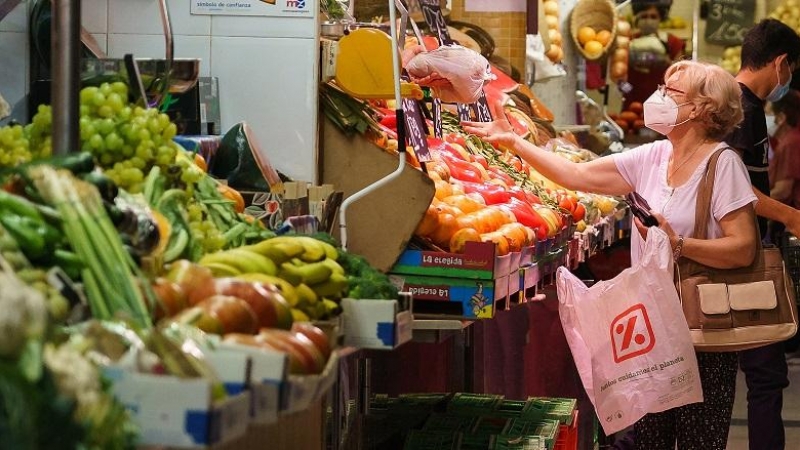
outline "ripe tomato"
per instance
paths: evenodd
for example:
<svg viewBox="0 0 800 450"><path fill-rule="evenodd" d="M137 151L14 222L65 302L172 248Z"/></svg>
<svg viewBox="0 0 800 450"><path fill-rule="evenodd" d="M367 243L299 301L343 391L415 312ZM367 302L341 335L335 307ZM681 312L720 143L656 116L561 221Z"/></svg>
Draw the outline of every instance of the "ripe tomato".
<svg viewBox="0 0 800 450"><path fill-rule="evenodd" d="M578 202L576 205L575 209L572 213L573 221L577 223L578 222L584 219L586 211L585 207L582 203Z"/></svg>

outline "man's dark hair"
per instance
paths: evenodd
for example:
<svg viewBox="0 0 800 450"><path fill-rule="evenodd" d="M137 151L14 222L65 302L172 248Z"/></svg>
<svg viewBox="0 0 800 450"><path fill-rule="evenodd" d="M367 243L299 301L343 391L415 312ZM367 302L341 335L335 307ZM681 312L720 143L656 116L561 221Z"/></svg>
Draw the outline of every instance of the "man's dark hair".
<svg viewBox="0 0 800 450"><path fill-rule="evenodd" d="M787 124L792 127L796 127L800 121L800 92L791 89L785 96L776 102L772 103L772 109L774 114L781 113L785 115Z"/></svg>
<svg viewBox="0 0 800 450"><path fill-rule="evenodd" d="M656 7L658 11L662 21L667 18L672 4L672 0L632 0L631 5L634 15L636 15L652 7Z"/></svg>
<svg viewBox="0 0 800 450"><path fill-rule="evenodd" d="M800 59L800 36L789 26L775 19L768 18L761 21L748 31L743 40L741 56L741 69L757 70L763 68L777 57L783 54L787 54L787 63L793 68Z"/></svg>

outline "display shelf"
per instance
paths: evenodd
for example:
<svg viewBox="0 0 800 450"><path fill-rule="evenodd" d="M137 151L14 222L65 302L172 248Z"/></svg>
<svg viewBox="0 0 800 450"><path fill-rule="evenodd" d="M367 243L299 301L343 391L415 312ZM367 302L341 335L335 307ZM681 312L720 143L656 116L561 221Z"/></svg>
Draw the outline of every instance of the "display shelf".
<svg viewBox="0 0 800 450"><path fill-rule="evenodd" d="M473 321L467 321L447 319L415 319L412 323L413 341L423 343L440 343L445 341L456 335L464 332L467 328L473 324Z"/></svg>

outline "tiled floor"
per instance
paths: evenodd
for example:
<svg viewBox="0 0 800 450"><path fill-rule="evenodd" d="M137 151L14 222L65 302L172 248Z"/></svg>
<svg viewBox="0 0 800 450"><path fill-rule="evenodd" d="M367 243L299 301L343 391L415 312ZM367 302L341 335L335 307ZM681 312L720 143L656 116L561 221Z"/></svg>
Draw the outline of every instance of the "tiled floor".
<svg viewBox="0 0 800 450"><path fill-rule="evenodd" d="M786 449L788 450L800 448L800 358L789 359L789 373L790 385L784 392L783 416L786 433ZM746 411L746 387L743 374L740 370L737 382L737 389L733 415L733 423L730 431L727 450L748 450L748 435L746 423L747 416Z"/></svg>

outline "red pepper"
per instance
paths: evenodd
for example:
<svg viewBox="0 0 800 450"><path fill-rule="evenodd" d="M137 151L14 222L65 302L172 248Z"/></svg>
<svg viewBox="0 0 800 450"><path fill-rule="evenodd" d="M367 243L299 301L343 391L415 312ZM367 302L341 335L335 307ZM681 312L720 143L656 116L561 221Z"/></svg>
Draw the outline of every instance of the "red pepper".
<svg viewBox="0 0 800 450"><path fill-rule="evenodd" d="M527 193L525 190L518 186L515 185L511 187L508 190L512 197L524 202L527 202Z"/></svg>
<svg viewBox="0 0 800 450"><path fill-rule="evenodd" d="M476 154L474 155L473 156L474 160L484 167L484 169L489 169L488 161L486 159L483 155Z"/></svg>
<svg viewBox="0 0 800 450"><path fill-rule="evenodd" d="M499 206L509 211L514 215L518 222L535 230L538 240L542 240L547 238L548 227L543 218L528 205L513 198L512 198L510 202Z"/></svg>
<svg viewBox="0 0 800 450"><path fill-rule="evenodd" d="M510 187L515 186L515 182L514 179L501 169L496 166L491 165L487 167L487 171L491 173L496 178L503 180L506 184L506 185Z"/></svg>
<svg viewBox="0 0 800 450"><path fill-rule="evenodd" d="M465 193L477 193L482 197L487 205L502 204L507 202L511 199L511 195L506 189L501 186L493 184L487 184L480 182L475 182L471 183L463 183L463 186Z"/></svg>
<svg viewBox="0 0 800 450"><path fill-rule="evenodd" d="M441 160L444 161L450 170L451 177L461 181L478 183L482 183L482 177L478 170L469 163L460 159L450 156L443 152L444 153L440 153Z"/></svg>
<svg viewBox="0 0 800 450"><path fill-rule="evenodd" d="M380 121L380 124L386 127L396 130L397 128L397 118L395 114L388 114L382 117Z"/></svg>
<svg viewBox="0 0 800 450"><path fill-rule="evenodd" d="M444 138L445 142L454 143L464 146L466 145L466 141L464 136L458 133L449 133L444 136Z"/></svg>

